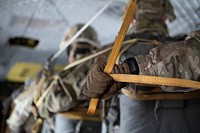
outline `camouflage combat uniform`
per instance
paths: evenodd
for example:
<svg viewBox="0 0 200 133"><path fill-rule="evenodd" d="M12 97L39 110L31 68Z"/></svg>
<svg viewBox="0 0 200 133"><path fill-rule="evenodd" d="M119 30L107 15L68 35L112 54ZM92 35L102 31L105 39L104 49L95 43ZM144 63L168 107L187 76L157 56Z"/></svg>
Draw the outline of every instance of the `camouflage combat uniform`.
<svg viewBox="0 0 200 133"><path fill-rule="evenodd" d="M124 95L120 95L121 125L121 133L132 132L136 133L145 132L151 133L158 132L166 133L170 132L176 133L180 133L184 132L188 133L193 132L197 132L200 130L198 125L200 117L198 117L198 113L200 110L200 106L199 108L200 101L199 99L187 100L161 100L163 99L155 100L137 100L131 99ZM138 63L141 76L142 75L149 75L167 77L172 77L188 79L199 81L199 69L200 65L198 61L200 57L200 43L199 39L200 35L200 31L192 33L183 41L166 44L152 49L148 53L148 50L141 50L144 52L140 55L132 54L136 59ZM170 94L173 93L191 92L195 91L195 88L193 89L174 87L169 87L161 86L161 89L165 92ZM130 84L128 89L130 89L134 98L136 90L143 90L146 94L152 88L141 87ZM136 45L134 50L138 51Z"/></svg>
<svg viewBox="0 0 200 133"><path fill-rule="evenodd" d="M86 63L81 64L74 68L67 71L68 72L62 72L66 74L63 75L61 72L61 76L57 83L52 89L51 93L49 93L40 105L38 109L38 114L35 114L45 119L51 119L54 114L59 112L66 111L75 107L87 107L89 103L89 99L83 96L81 96L82 88L83 85L85 81L85 77L90 67L90 66L93 62L93 60L91 60ZM33 81L31 85L22 93L17 97L14 101L15 106L7 122L11 131L15 133L20 133L25 130L27 132L31 132L31 128L32 126L35 122L34 118L32 114L32 104L37 91L36 88L38 82L34 81ZM44 84L41 93L42 94L51 83L54 79L53 80L53 76L47 78L47 80ZM45 128L44 132L50 131L51 130L55 130L50 127L56 128L52 125L47 125Z"/></svg>
<svg viewBox="0 0 200 133"><path fill-rule="evenodd" d="M38 109L38 112L40 116L41 117L48 120L49 118L54 117L55 119L55 124L54 131L57 133L61 131L70 132L75 132L77 126L79 122L78 120L69 118L65 116L60 115L59 113L61 112L65 112L76 107L87 107L89 103L89 99L82 95L82 87L85 82L85 78L88 70L89 70L90 66L93 62L93 60L91 60L86 63L81 64L74 68L69 70L63 74L61 73L62 76L60 78L52 89L52 91L48 94L40 105ZM44 90L42 91L45 91L45 87Z"/></svg>
<svg viewBox="0 0 200 133"><path fill-rule="evenodd" d="M172 5L170 4L168 0L140 0L138 2L136 11L133 22L130 26L126 38L125 36L125 40L127 40L135 38L140 38L152 40L165 41L169 41L166 39L168 36L168 32L165 23L165 18L167 18L171 21L176 18L175 17ZM118 108L115 103L115 108L110 108L110 110L108 114L108 121L112 121L109 126L112 127L109 129L111 133L129 133L137 131L138 126L134 126L132 125L136 125L133 119L133 115L135 111L138 112L133 108L131 108L131 105L135 103L135 101L131 101L128 97L123 94L121 94L120 96L119 94L120 102L119 109L115 109ZM134 56L144 54L148 54L148 53L151 49L155 47L155 45L139 43L138 43L136 44L135 44L127 50L125 54L121 57L121 61L123 61ZM118 119L121 119L120 120L120 131L115 131L112 124L117 123ZM114 117L118 117L118 114L120 114L119 118L115 118L115 121L113 121ZM133 0L130 0L129 3L132 1ZM117 100L117 97L114 98ZM118 112L118 113L114 113L114 112ZM120 112L117 111L120 110ZM130 86L133 87L135 86ZM143 131L145 130L140 130Z"/></svg>
<svg viewBox="0 0 200 133"><path fill-rule="evenodd" d="M61 76L62 75L58 81L57 79L57 84L52 88L52 92L48 94L41 104L38 109L39 111L39 115L43 118L49 118L52 113L56 113L64 111L67 111L72 108L79 105L80 103L80 106L86 106L88 105L88 99L86 98L85 100L83 96L81 98L82 91L82 87L85 82L85 77L90 67L93 62L93 60L88 61L90 62L84 63L79 65L73 69L68 70L68 71L65 75L67 76L63 76L61 72ZM82 102L84 101L87 101L86 103ZM85 105L81 104L84 103ZM51 80L50 83L52 82Z"/></svg>
<svg viewBox="0 0 200 133"><path fill-rule="evenodd" d="M171 21L175 19L175 16L173 11L173 7L168 0L143 0L138 2L137 9L134 17L136 21L130 28L128 32L129 34L134 33L132 34L140 33L144 33L149 32L149 34L162 35L168 36L167 28L165 24L165 19L169 19L169 21Z"/></svg>
<svg viewBox="0 0 200 133"><path fill-rule="evenodd" d="M35 122L32 115L30 115L32 111L32 104L34 96L34 90L37 83L37 80L31 80L29 85L25 85L24 88L25 90L17 96L18 97L14 99L13 104L14 102L14 107L8 119L7 118L7 123L11 132L14 133L30 132L31 131L31 127L34 122Z"/></svg>
<svg viewBox="0 0 200 133"><path fill-rule="evenodd" d="M79 66L74 67L69 70L61 72L58 74L47 76L45 81L42 86L42 90L39 93L41 97L42 95L51 84L52 82L57 81L51 88L51 92L45 96L44 100L40 103L37 109L32 105L37 94L37 89L38 81L33 81L31 86L25 91L21 94L18 97L15 101L16 104L12 113L10 117L7 121L11 129L15 131L19 128L21 129L25 128L24 125L27 122L28 118L32 116L32 110L35 117L40 117L45 120L44 125L48 127L43 126L42 132L53 132L54 129L50 128L52 127L56 129L61 128L62 125L55 125L56 127L46 124L47 123L46 119L50 121L56 113L67 111L75 107L79 106L84 107L88 106L89 99L82 95L82 87L85 81L86 74L94 60L90 60L86 62L78 65ZM89 26L84 32L80 34L78 38L73 42L73 44L68 47L66 51L68 58L72 53L72 57L76 60L81 58L96 51L97 49L101 47L98 41L96 33L93 28ZM79 31L83 24L78 24L74 26L67 30L67 31L63 38L63 42L67 41L78 31ZM64 128L69 127L68 125L63 125ZM75 120L70 120L70 122L74 122L76 124ZM55 77L60 77L56 80ZM62 48L63 43L61 43Z"/></svg>
<svg viewBox="0 0 200 133"><path fill-rule="evenodd" d="M147 0L143 1L139 0L138 7L136 14L136 24L131 27L129 31L130 35L127 36L127 38L141 38L161 41L163 46L152 48L156 46L146 44L138 43L130 48L122 57L122 61L132 57L135 57L138 63L141 76L142 75L149 75L171 77L188 78L199 81L199 59L200 55L199 50L200 50L199 33L194 33L190 34L188 38L184 41L177 42L172 39L168 38L166 28L163 17L170 14L173 19L173 11L168 1L151 0ZM200 105L200 99L190 100L140 100L132 99L121 93L120 98L120 133L170 133L182 133L199 132L200 130L198 125L200 117L195 117L200 110L199 103ZM143 90L147 92L153 88L149 87L145 87L137 86L133 84L129 84L128 88L134 97L136 90ZM168 92L181 92L193 91L193 89L189 89L166 87L163 86L162 89ZM169 70L168 67L173 68L173 70ZM184 63L185 68L184 69L182 63ZM157 4L159 6L156 8ZM169 43L171 41L174 43Z"/></svg>
<svg viewBox="0 0 200 133"><path fill-rule="evenodd" d="M199 66L200 66L199 62L200 52L200 31L196 31L188 35L188 37L183 41L172 43L165 45L160 46L155 48L150 51L149 55L141 55L136 57L136 59L141 69L140 74L145 75L149 75L165 77L170 77L188 79L194 80L198 81L200 72ZM189 89L173 87L166 87L162 86L163 91L172 92L182 91L186 92L190 91L194 91L194 89Z"/></svg>

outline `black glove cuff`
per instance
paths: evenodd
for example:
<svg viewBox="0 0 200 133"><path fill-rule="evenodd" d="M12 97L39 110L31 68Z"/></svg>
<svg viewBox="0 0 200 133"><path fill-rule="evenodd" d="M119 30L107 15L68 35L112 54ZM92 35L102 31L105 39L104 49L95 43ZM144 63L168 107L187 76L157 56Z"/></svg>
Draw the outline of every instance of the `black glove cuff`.
<svg viewBox="0 0 200 133"><path fill-rule="evenodd" d="M131 74L135 74L138 75L139 73L139 67L135 58L134 57L126 59L126 61L130 69Z"/></svg>

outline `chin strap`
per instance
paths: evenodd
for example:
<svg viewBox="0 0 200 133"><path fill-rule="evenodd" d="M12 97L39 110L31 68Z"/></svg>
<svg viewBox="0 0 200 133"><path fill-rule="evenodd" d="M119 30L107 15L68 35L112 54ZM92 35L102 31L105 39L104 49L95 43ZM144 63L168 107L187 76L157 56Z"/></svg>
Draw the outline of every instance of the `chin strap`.
<svg viewBox="0 0 200 133"><path fill-rule="evenodd" d="M120 50L126 34L128 30L130 24L132 20L135 13L137 0L132 0L127 11L123 22L121 28L114 44L113 48L109 57L107 63L105 67L104 72L110 74L112 70L117 59L118 54ZM99 99L92 98L90 102L90 103L87 113L90 114L94 114L96 110L96 109Z"/></svg>

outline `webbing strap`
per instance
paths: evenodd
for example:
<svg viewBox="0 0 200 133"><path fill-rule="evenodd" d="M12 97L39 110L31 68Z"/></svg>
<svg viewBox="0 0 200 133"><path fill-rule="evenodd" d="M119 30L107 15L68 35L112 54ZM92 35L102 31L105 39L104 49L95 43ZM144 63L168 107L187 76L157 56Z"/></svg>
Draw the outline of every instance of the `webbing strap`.
<svg viewBox="0 0 200 133"><path fill-rule="evenodd" d="M133 47L133 43L134 45L137 41L137 38L134 42L128 45L120 51L118 56L116 60L116 64L119 64L120 57L124 54L124 52L128 50L132 45Z"/></svg>
<svg viewBox="0 0 200 133"><path fill-rule="evenodd" d="M106 66L105 67L104 72L110 74L112 70L116 61L117 57L121 47L122 43L123 42L128 29L131 22L133 18L136 8L136 1L138 0L132 0L132 1L129 6L127 11L123 22L120 30L117 37L112 50L107 62ZM90 102L90 103L87 113L89 114L93 114L95 113L98 102L99 99L95 98L92 98Z"/></svg>
<svg viewBox="0 0 200 133"><path fill-rule="evenodd" d="M89 60L99 56L108 52L113 48L111 47L110 47L106 49L93 54L78 60L72 63L71 63L64 68L64 70L67 70L82 63Z"/></svg>
<svg viewBox="0 0 200 133"><path fill-rule="evenodd" d="M42 88L46 79L43 75L41 79L40 77L40 80L36 88L37 88L36 91L36 96L34 98L34 102L36 105L38 98L39 100L41 89L42 91Z"/></svg>
<svg viewBox="0 0 200 133"><path fill-rule="evenodd" d="M85 112L87 112L87 108L83 107L77 107L75 108L74 108L66 112L64 112L58 113L68 118L76 120L83 120L94 121L101 122L102 120L101 116L101 112L98 108L95 114L93 115L89 115Z"/></svg>
<svg viewBox="0 0 200 133"><path fill-rule="evenodd" d="M135 38L136 39L129 40L124 42L123 44L128 43L128 45L124 48L122 49L118 55L117 59L116 60L116 64L119 64L120 57L124 54L127 50L138 42L144 42L141 44L146 44L158 46L159 45L161 45L161 43L155 40L149 40L145 39Z"/></svg>
<svg viewBox="0 0 200 133"><path fill-rule="evenodd" d="M188 92L182 93L168 93L161 90L161 88L156 88L160 90L161 91L156 92L152 91L154 92L150 91L152 90L148 91L142 91L138 90L133 91L133 92L128 89L121 89L121 92L128 97L135 100L178 100L195 99L200 98L200 90Z"/></svg>
<svg viewBox="0 0 200 133"><path fill-rule="evenodd" d="M53 86L57 84L58 82L57 81L59 77L56 75L55 74L54 79L48 87L42 94L38 99L36 103L35 104L38 109L39 106L48 94L53 90Z"/></svg>
<svg viewBox="0 0 200 133"><path fill-rule="evenodd" d="M40 133L41 131L42 126L43 122L42 118L37 118L36 123L35 122L32 126L32 130L31 128L32 133Z"/></svg>
<svg viewBox="0 0 200 133"><path fill-rule="evenodd" d="M186 79L174 78L163 77L151 76L138 75L124 74L110 74L110 75L115 81L122 82L127 82L131 83L147 85L164 86L171 86L178 87L191 88L200 89L200 82L195 81Z"/></svg>

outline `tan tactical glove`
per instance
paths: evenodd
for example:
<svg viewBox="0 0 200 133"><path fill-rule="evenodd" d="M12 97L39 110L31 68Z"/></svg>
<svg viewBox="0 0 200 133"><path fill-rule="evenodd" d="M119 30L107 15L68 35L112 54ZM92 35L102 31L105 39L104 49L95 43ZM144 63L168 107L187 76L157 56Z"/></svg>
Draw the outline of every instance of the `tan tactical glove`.
<svg viewBox="0 0 200 133"><path fill-rule="evenodd" d="M126 83L119 82L115 82L113 78L107 74L103 72L106 64L105 62L101 62L93 65L88 73L87 78L86 84L85 85L83 89L83 94L89 97L96 98L98 97L104 99L102 98L107 98L115 94L122 88L127 85L126 84ZM120 65L115 65L111 73L114 74L128 74L130 73L130 69L127 63L125 62Z"/></svg>

